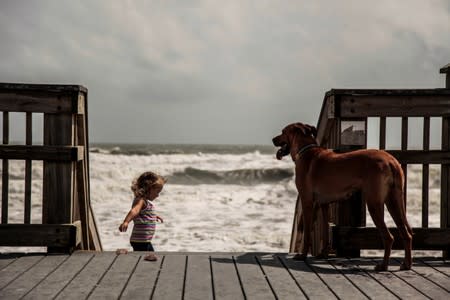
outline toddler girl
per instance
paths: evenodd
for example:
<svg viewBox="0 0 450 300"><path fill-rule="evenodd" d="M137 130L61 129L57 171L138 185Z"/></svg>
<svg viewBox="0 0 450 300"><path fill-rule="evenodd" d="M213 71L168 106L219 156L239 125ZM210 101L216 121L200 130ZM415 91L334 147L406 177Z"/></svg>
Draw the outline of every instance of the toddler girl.
<svg viewBox="0 0 450 300"><path fill-rule="evenodd" d="M152 201L154 201L162 190L166 180L165 178L152 172L145 172L133 181L131 188L134 194L134 198L131 209L126 216L123 222L119 227L120 232L124 232L127 230L129 222L133 219L134 225L130 240L131 245L134 251L150 251L150 254L143 259L150 261L155 261L158 259L154 254L154 249L151 242L155 232L156 222L159 221L163 224L163 219L155 214L155 207Z"/></svg>

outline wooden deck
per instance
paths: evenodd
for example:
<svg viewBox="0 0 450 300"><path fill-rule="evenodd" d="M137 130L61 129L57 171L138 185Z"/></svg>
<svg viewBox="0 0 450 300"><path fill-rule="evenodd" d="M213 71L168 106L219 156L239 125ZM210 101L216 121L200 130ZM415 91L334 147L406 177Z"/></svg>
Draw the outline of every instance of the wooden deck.
<svg viewBox="0 0 450 300"><path fill-rule="evenodd" d="M311 258L306 262L295 262L286 254L262 253L160 253L158 262L148 262L143 260L143 253L133 252L126 255L117 255L113 252L86 252L80 251L70 255L18 254L0 254L0 299L136 299L345 299L450 299L450 262L437 258L415 258L412 271L397 271L399 263L398 259L392 259L392 265L389 272L372 272L373 265L379 258L339 259L319 260Z"/></svg>

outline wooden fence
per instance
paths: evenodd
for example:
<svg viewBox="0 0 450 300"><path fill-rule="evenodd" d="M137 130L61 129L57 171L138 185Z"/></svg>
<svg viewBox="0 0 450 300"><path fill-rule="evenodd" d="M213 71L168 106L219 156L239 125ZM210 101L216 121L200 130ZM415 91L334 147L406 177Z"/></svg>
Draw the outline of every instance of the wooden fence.
<svg viewBox="0 0 450 300"><path fill-rule="evenodd" d="M444 250L444 256L448 256L450 248L450 96L449 75L450 64L441 69L441 73L447 73L446 88L425 89L333 89L327 92L324 99L318 123L318 140L321 146L333 149L339 152L348 151L367 147L367 124L369 118L379 118L379 148L388 151L400 161L407 177L407 164L422 164L422 222L421 227L414 227L413 249L432 250ZM332 246L339 256L359 256L361 249L382 249L383 245L377 229L366 227L366 212L364 200L357 192L351 200L332 204L330 211L330 220L333 224L331 235ZM437 164L441 166L440 204L440 228L429 228L429 164ZM408 150L408 119L412 117L423 118L423 150ZM385 121L390 117L401 117L401 150L394 150L386 149L386 133L388 129ZM441 150L430 150L430 117L442 118ZM290 252L296 252L300 249L301 233L297 230L298 218L301 212L301 206L297 205L298 209L295 213L291 241ZM314 255L319 253L322 242L321 225L319 221L314 227L312 251ZM399 249L403 247L397 231L394 227L392 231L397 240L392 247Z"/></svg>
<svg viewBox="0 0 450 300"><path fill-rule="evenodd" d="M3 143L0 147L0 157L2 161L2 194L1 203L0 246L46 246L48 252L69 252L75 249L98 250L102 248L93 212L90 204L89 181L88 121L87 106L87 89L77 85L48 85L0 83L0 109L3 113ZM9 160L25 160L25 177L24 212L23 224L8 224L9 183ZM42 224L31 224L32 160L43 160L42 203ZM10 145L10 112L25 114L25 145ZM43 145L33 145L33 113L43 113Z"/></svg>

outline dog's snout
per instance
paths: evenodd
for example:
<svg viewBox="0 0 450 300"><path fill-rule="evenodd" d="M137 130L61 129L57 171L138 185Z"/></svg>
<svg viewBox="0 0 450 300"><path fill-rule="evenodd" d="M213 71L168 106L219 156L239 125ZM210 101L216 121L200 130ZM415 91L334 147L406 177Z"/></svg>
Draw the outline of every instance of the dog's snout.
<svg viewBox="0 0 450 300"><path fill-rule="evenodd" d="M273 138L272 141L274 145L274 146L278 146L279 145L279 141L277 140L279 140L279 136L277 136Z"/></svg>

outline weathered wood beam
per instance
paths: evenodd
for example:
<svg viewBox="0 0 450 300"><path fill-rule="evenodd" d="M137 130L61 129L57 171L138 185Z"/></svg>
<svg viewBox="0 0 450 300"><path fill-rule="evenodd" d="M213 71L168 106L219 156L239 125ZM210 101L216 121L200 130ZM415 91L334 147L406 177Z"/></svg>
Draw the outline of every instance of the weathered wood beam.
<svg viewBox="0 0 450 300"><path fill-rule="evenodd" d="M0 83L0 111L19 112L52 113L69 113L84 114L85 110L84 99L84 94L87 93L87 89L81 86L73 85L57 85L29 84Z"/></svg>
<svg viewBox="0 0 450 300"><path fill-rule="evenodd" d="M378 229L374 227L361 227L339 226L332 226L331 230L332 234L332 243L334 249L383 249L383 243ZM447 248L450 243L450 228L413 228L413 249L418 250L442 250ZM403 243L397 228L388 228L394 237L393 249L404 249Z"/></svg>
<svg viewBox="0 0 450 300"><path fill-rule="evenodd" d="M438 150L427 150L429 151L421 150L405 150L407 151L399 150L388 150L388 152L398 159L400 163L405 164L450 164L450 151Z"/></svg>
<svg viewBox="0 0 450 300"><path fill-rule="evenodd" d="M450 116L450 95L443 94L441 95L421 95L399 96L375 95L342 95L338 104L341 117L357 118L362 117L403 117Z"/></svg>
<svg viewBox="0 0 450 300"><path fill-rule="evenodd" d="M62 161L81 161L84 157L84 146L57 146L35 145L0 145L0 159L34 160Z"/></svg>
<svg viewBox="0 0 450 300"><path fill-rule="evenodd" d="M75 248L81 241L81 222L79 221L70 224L0 224L0 246L37 246L41 247L46 246L66 248Z"/></svg>

